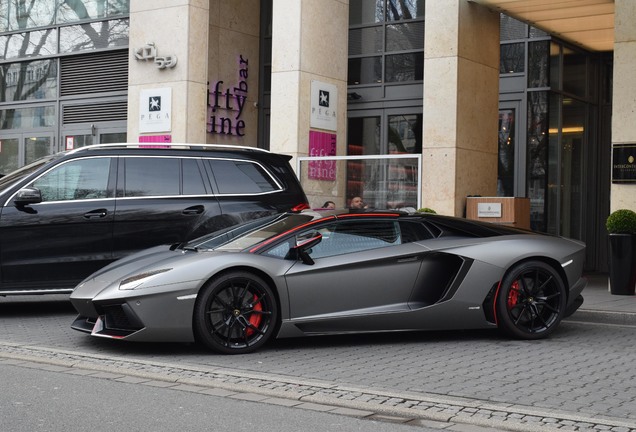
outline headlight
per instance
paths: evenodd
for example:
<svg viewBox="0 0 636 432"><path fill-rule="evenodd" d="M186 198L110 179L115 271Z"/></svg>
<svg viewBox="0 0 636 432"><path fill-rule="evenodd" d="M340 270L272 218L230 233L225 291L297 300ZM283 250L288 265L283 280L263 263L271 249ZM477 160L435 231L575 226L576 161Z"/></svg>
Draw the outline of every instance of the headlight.
<svg viewBox="0 0 636 432"><path fill-rule="evenodd" d="M170 268L164 269L155 270L147 272L132 276L121 281L119 287L120 290L132 290L137 288L143 284L147 282L153 278L158 275L173 270Z"/></svg>

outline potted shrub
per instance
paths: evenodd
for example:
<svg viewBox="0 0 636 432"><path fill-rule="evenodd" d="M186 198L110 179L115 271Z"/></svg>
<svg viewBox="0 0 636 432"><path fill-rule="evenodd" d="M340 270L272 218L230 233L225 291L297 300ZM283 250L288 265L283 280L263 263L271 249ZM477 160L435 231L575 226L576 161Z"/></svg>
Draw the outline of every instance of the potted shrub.
<svg viewBox="0 0 636 432"><path fill-rule="evenodd" d="M622 295L634 295L636 287L636 212L626 209L620 209L611 213L607 219L606 223L606 227L609 234L609 266L610 288L611 294Z"/></svg>

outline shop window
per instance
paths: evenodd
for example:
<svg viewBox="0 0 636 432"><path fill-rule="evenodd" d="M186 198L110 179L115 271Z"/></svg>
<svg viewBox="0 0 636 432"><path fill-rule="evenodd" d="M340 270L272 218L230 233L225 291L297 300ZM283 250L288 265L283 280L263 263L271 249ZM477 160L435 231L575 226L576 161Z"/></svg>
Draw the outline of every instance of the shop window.
<svg viewBox="0 0 636 432"><path fill-rule="evenodd" d="M500 74L506 74L521 73L525 72L525 43L510 43L500 45Z"/></svg>
<svg viewBox="0 0 636 432"><path fill-rule="evenodd" d="M528 42L528 88L536 88L547 87L550 85L549 80L549 71L550 69L548 64L550 43L549 41Z"/></svg>

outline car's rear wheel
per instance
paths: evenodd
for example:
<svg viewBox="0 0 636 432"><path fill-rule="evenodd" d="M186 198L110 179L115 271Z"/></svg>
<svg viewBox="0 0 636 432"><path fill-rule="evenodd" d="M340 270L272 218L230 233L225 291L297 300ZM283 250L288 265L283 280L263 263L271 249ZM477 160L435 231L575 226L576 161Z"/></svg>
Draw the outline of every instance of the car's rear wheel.
<svg viewBox="0 0 636 432"><path fill-rule="evenodd" d="M215 351L230 354L241 354L254 351L266 343L273 333L278 317L278 310L276 300L272 291L266 282L256 275L246 272L232 272L220 276L207 283L200 291L194 308L193 327L195 336L200 343Z"/></svg>
<svg viewBox="0 0 636 432"><path fill-rule="evenodd" d="M520 264L510 269L502 280L496 301L497 316L499 327L508 334L515 337L525 339L538 339L546 337L554 331L564 315L566 304L566 289L561 277L554 268L545 263L538 261L528 261Z"/></svg>

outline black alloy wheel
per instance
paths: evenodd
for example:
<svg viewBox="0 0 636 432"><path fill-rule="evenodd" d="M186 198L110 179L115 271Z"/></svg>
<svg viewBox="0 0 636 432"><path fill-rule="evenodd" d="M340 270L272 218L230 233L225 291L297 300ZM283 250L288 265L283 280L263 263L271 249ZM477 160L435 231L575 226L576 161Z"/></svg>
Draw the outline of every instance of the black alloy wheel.
<svg viewBox="0 0 636 432"><path fill-rule="evenodd" d="M198 296L195 306L193 320L193 327L195 336L200 343L217 352L228 354L242 354L254 351L266 343L273 333L278 317L278 310L276 300L273 293L268 284L256 275L246 272L232 272L213 279L204 286Z"/></svg>
<svg viewBox="0 0 636 432"><path fill-rule="evenodd" d="M502 280L496 301L496 308L499 327L508 334L514 337L524 339L538 339L546 337L554 331L564 316L566 304L566 289L561 277L554 268L543 262L537 261L528 261L520 264L512 268Z"/></svg>

